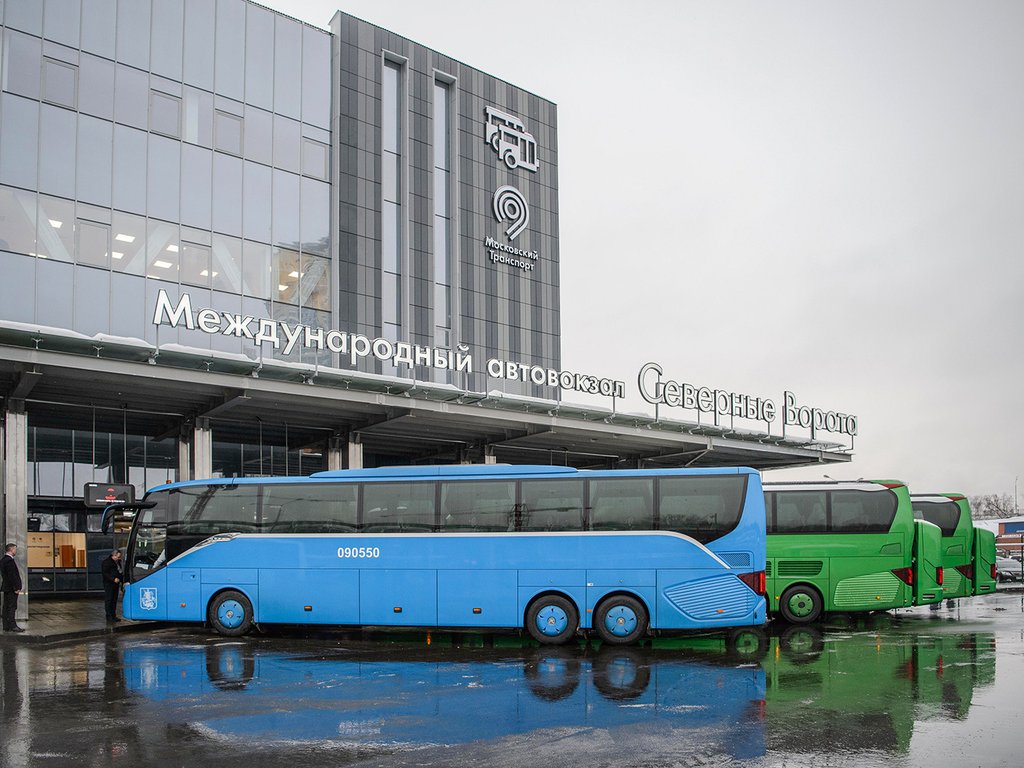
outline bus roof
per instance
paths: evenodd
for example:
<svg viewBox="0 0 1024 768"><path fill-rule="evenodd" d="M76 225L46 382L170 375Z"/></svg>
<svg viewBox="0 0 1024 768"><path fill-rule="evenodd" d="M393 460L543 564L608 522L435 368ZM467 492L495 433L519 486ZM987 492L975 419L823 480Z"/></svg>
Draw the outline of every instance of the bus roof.
<svg viewBox="0 0 1024 768"><path fill-rule="evenodd" d="M370 469L328 470L305 476L228 478L215 478L185 481L164 484L153 487L148 492L207 485L233 485L319 482L332 481L439 479L570 477L577 476L596 477L757 474L757 470L743 467L633 470L580 470L576 468L544 465L425 465L385 467Z"/></svg>
<svg viewBox="0 0 1024 768"><path fill-rule="evenodd" d="M951 501L956 502L963 501L967 501L966 495L959 493L911 493L911 498L918 501L937 502L947 502Z"/></svg>
<svg viewBox="0 0 1024 768"><path fill-rule="evenodd" d="M821 490L844 489L879 490L906 487L904 482L896 480L857 480L853 481L831 480L817 481L768 482L763 484L765 492L795 490Z"/></svg>

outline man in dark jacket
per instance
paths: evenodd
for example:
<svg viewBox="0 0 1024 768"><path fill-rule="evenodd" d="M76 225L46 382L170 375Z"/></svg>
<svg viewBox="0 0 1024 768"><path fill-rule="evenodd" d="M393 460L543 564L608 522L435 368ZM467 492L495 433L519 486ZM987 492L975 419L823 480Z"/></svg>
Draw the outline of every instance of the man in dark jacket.
<svg viewBox="0 0 1024 768"><path fill-rule="evenodd" d="M0 592L2 592L2 626L4 631L23 632L24 629L16 625L16 613L18 597L23 587L22 578L15 559L17 548L16 544L10 543L5 546L5 553L0 559Z"/></svg>
<svg viewBox="0 0 1024 768"><path fill-rule="evenodd" d="M120 621L116 614L117 605L119 594L123 581L123 576L120 550L115 549L101 564L101 571L105 596L105 608L107 621Z"/></svg>

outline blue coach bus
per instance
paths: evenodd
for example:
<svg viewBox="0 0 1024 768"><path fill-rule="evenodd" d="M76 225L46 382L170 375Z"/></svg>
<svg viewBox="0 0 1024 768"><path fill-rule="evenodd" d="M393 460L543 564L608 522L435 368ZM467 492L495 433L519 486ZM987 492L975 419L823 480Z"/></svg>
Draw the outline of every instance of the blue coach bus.
<svg viewBox="0 0 1024 768"><path fill-rule="evenodd" d="M585 471L562 467L477 465L392 468L320 472L308 477L227 479L174 483L153 488L138 506L128 545L124 612L125 618L207 622L221 635L241 635L260 624L318 624L395 627L524 628L541 644L564 644L582 630L593 630L607 644L629 644L654 631L761 625L764 621L765 519L760 475L752 469Z"/></svg>

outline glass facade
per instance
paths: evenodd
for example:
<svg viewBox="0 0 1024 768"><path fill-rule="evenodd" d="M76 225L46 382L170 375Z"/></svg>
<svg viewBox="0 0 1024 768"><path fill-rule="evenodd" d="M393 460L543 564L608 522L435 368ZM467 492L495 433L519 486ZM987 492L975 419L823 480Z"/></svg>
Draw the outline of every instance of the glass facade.
<svg viewBox="0 0 1024 768"><path fill-rule="evenodd" d="M188 291L194 304L266 318L298 314L329 328L334 307L330 263L330 185L329 181L331 44L329 34L242 0L157 0L119 3L114 0L36 0L4 3L0 71L0 270L20 281L3 292L2 319L61 327L87 335L110 334L260 357L284 353L246 338L219 336L152 324L154 298L161 287L174 297ZM289 357L312 363L312 352L296 349Z"/></svg>
<svg viewBox="0 0 1024 768"><path fill-rule="evenodd" d="M284 346L152 323L156 295L163 289L174 302L186 291L193 306L447 349L465 348L481 361L493 357L557 368L559 364L556 110L552 103L341 12L332 23L333 35L244 0L11 0L0 5L0 269L19 280L0 288L1 319L58 327L88 335L109 334L247 355L284 357ZM504 222L495 219L492 195L505 186L515 187L529 206L530 226L510 245L538 255L531 271L491 260L486 239L503 237ZM483 140L491 110L500 110L529 138L531 163L516 165ZM351 360L298 344L287 357L296 361L349 368ZM369 358L359 364L371 372L449 380L443 370L397 368ZM496 385L480 372L452 383L481 391ZM529 385L500 381L498 387L544 396Z"/></svg>
<svg viewBox="0 0 1024 768"><path fill-rule="evenodd" d="M110 414L102 414L99 426L79 428L54 426L61 420L80 423L89 421L88 415L65 412L60 419L30 417L27 432L28 519L24 553L29 591L36 594L96 591L102 588L101 563L113 546L124 543L114 534L101 531L102 510L86 508L81 501L86 483L112 483L133 485L138 499L150 487L178 479L177 439L158 438L129 431L126 413L122 429L112 432L109 426Z"/></svg>
<svg viewBox="0 0 1024 768"><path fill-rule="evenodd" d="M270 319L428 347L469 351L478 363L472 375L388 365L368 356L358 363L369 372L417 376L481 391L497 386L549 397L529 384L487 381L482 364L489 356L558 369L557 155L554 104L391 33L338 12L329 33L245 0L8 0L0 3L0 271L0 320L70 331L89 337L115 336L260 358L285 356L285 345L260 344L246 333L230 334L152 322L161 290L174 302L187 292L192 307L256 319ZM485 239L506 237L491 198L502 185L516 187L529 204L530 225L514 246L538 255L530 272L490 260ZM509 162L485 136L491 110L502 110L530 143L529 167ZM295 344L289 360L350 368L350 357ZM243 456L232 471L252 464Z"/></svg>
<svg viewBox="0 0 1024 768"><path fill-rule="evenodd" d="M155 440L149 436L86 429L82 430L35 426L30 423L28 435L28 465L29 487L31 495L61 498L81 498L86 482L132 484L137 498L141 498L148 487L177 480L177 444L175 439Z"/></svg>
<svg viewBox="0 0 1024 768"><path fill-rule="evenodd" d="M38 351L63 355L59 343L91 344L102 371L109 344L158 377L144 393L96 384L74 364L36 370L0 355L0 393L15 436L27 430L23 459L10 455L25 470L32 591L96 590L100 560L115 542L81 501L86 482L132 484L137 493L180 477L306 475L338 464L347 435L359 431L358 419L327 424L300 396L256 416L243 405L226 418L217 411L234 396L212 384L200 394L176 379L174 365L236 365L258 378L264 357L439 382L481 392L495 388L550 398L550 389L486 378L487 357L559 368L556 109L549 102L380 28L338 12L329 33L247 0L0 0L0 305L0 325L6 333L39 328ZM260 342L261 319L471 354L476 364L472 374L401 364L298 344ZM175 305L185 293L195 311L212 309L223 333L153 321L161 292ZM529 228L510 236L493 196L513 186L529 205ZM490 259L486 239L493 238L535 255L530 271ZM513 159L503 144L484 139L493 109L508 117L501 141L518 141ZM345 456L368 465L409 461L409 455L361 452ZM34 375L52 388L33 399Z"/></svg>
<svg viewBox="0 0 1024 768"><path fill-rule="evenodd" d="M129 433L127 429L113 433L104 428L70 429L52 426L54 419L30 420L28 431L28 488L32 496L60 499L82 499L85 483L113 483L134 485L136 498L141 498L149 488L178 480L178 441L176 437L155 437ZM306 475L326 469L324 457L328 431L303 430L286 424L245 434L238 423L222 420L212 420L212 477L282 476Z"/></svg>

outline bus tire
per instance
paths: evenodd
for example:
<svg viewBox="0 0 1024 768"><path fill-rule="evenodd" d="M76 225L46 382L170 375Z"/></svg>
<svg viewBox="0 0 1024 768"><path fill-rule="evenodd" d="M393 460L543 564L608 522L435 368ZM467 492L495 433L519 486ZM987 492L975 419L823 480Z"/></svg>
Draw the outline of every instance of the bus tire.
<svg viewBox="0 0 1024 768"><path fill-rule="evenodd" d="M648 623L647 613L640 601L627 595L614 595L601 602L594 614L593 627L603 642L610 645L627 645L635 642L646 634Z"/></svg>
<svg viewBox="0 0 1024 768"><path fill-rule="evenodd" d="M578 613L571 601L559 595L544 595L534 600L527 610L525 626L529 634L540 643L550 645L558 645L566 643L575 635L579 622Z"/></svg>
<svg viewBox="0 0 1024 768"><path fill-rule="evenodd" d="M208 611L208 619L211 625L217 633L226 636L240 636L249 632L253 625L253 608L248 598L240 592L231 590L218 593L211 602Z"/></svg>
<svg viewBox="0 0 1024 768"><path fill-rule="evenodd" d="M805 585L794 585L784 591L779 602L779 609L782 616L789 624L804 624L811 623L818 619L822 612L822 599L819 592L812 587Z"/></svg>

